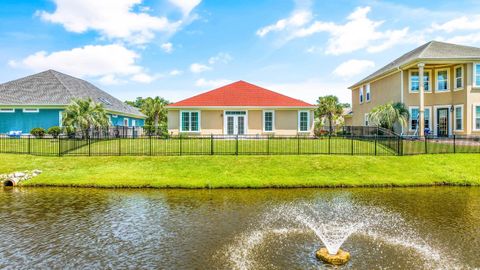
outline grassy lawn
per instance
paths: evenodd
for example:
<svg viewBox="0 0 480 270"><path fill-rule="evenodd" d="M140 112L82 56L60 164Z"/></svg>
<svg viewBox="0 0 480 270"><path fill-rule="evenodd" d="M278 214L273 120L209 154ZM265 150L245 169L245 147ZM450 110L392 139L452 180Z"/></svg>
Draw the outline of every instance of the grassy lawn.
<svg viewBox="0 0 480 270"><path fill-rule="evenodd" d="M382 155L394 155L394 151L380 143L375 144L374 141L359 140L333 136L330 140L326 137L317 139L296 137L268 139L238 139L217 139L213 141L209 138L169 139L150 138L125 139L92 140L89 146L85 140L61 140L61 150L67 155L77 156L82 155L119 155L144 155L148 156L171 155L208 155L212 153L220 155L245 154L318 154L350 154L361 155L373 154ZM7 139L0 139L0 152L7 153L25 153L53 155L59 155L58 140L52 139Z"/></svg>
<svg viewBox="0 0 480 270"><path fill-rule="evenodd" d="M233 188L292 187L362 186L400 186L446 184L459 185L480 185L480 171L478 167L480 160L480 154L465 154L402 156L384 156L380 157L368 156L317 155L263 156L182 156L160 157L43 157L24 155L0 154L0 173L7 173L17 171L39 169L44 170L41 175L24 183L26 185L43 185L101 187L151 187L206 188Z"/></svg>

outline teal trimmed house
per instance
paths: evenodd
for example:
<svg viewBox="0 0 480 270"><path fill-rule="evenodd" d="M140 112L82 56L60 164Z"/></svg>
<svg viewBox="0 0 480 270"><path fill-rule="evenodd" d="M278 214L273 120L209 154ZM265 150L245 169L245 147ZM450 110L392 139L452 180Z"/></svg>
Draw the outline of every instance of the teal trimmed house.
<svg viewBox="0 0 480 270"><path fill-rule="evenodd" d="M0 85L0 134L8 133L11 131L20 131L23 133L29 133L32 128L40 127L47 129L53 126L61 126L62 120L62 112L72 99L85 99L89 98L98 103L102 103L105 107L108 113L112 126L139 127L143 127L146 117L138 110L126 104L90 83L84 80L77 78L52 70L48 70L43 72L1 84Z"/></svg>

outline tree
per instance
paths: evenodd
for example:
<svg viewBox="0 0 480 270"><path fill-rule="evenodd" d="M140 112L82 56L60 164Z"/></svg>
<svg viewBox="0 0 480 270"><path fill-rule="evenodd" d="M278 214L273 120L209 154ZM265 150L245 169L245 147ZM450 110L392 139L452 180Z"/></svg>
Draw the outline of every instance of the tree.
<svg viewBox="0 0 480 270"><path fill-rule="evenodd" d="M125 101L126 104L140 109L143 105L145 101L146 100L141 97L137 97L135 101Z"/></svg>
<svg viewBox="0 0 480 270"><path fill-rule="evenodd" d="M65 109L62 114L62 125L70 129L80 128L84 135L87 136L89 128L101 128L108 127L109 123L109 119L102 103L96 103L90 99L73 99L71 103Z"/></svg>
<svg viewBox="0 0 480 270"><path fill-rule="evenodd" d="M338 99L338 97L332 95L328 95L326 96L320 97L317 101L318 106L315 112L317 117L320 118L324 118L324 117L328 120L330 133L332 133L334 119L342 115L345 104L340 103Z"/></svg>
<svg viewBox="0 0 480 270"><path fill-rule="evenodd" d="M154 98L149 97L144 99L144 98L139 97L134 101L126 101L125 103L132 106L139 108L147 117L145 121L145 125L148 132L156 132L159 134L165 134L167 130L167 111L164 107L170 103L165 99L158 96Z"/></svg>
<svg viewBox="0 0 480 270"><path fill-rule="evenodd" d="M379 105L372 109L368 116L370 122L377 126L379 126L388 129L393 130L395 124L398 123L403 127L407 126L410 116L408 110L404 104L399 102L395 103L391 102L383 105Z"/></svg>

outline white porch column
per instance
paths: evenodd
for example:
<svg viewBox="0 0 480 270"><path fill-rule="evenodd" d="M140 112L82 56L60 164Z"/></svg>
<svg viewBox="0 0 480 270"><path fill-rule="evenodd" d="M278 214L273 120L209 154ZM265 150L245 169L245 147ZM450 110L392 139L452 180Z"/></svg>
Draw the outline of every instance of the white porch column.
<svg viewBox="0 0 480 270"><path fill-rule="evenodd" d="M425 90L424 87L424 68L425 64L424 63L420 63L418 64L419 74L419 114L418 127L419 131L418 135L420 136L424 136L424 132L425 128L424 123L424 110L425 112L424 95Z"/></svg>

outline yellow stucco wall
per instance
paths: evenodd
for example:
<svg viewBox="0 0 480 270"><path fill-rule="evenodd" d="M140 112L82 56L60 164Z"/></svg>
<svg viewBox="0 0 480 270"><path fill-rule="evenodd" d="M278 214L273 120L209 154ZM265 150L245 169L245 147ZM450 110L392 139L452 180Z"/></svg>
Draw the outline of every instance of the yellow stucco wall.
<svg viewBox="0 0 480 270"><path fill-rule="evenodd" d="M449 123L452 133L462 135L471 134L480 135L480 131L473 131L474 104L480 104L480 89L473 89L473 63L462 63L460 64L450 63L443 65L429 65L427 61L424 71L430 71L431 93L425 92L425 106L431 109L432 125L432 129L436 129L436 108L443 106L448 106L463 105L463 131L454 131L455 114L450 111L450 119ZM403 85L401 81L402 71L370 83L372 97L370 102L359 103L359 87L352 89L352 106L353 110L352 125L364 125L364 115L369 112L374 107L392 101L402 101L402 95L401 91L403 91L403 101L407 107L414 106L419 106L419 94L410 92L410 72L419 69L416 67L403 70ZM446 67L449 72L449 92L443 92L436 91L437 78L436 74L439 69L445 69ZM458 90L454 89L455 83L455 69L458 65L463 66L463 89ZM364 96L366 96L364 87Z"/></svg>
<svg viewBox="0 0 480 270"><path fill-rule="evenodd" d="M274 116L275 130L272 132L263 132L263 110L259 109L249 109L247 112L247 134L254 135L265 135L269 134L274 135L298 135L298 109L280 109L274 110ZM201 117L200 128L200 133L196 133L201 135L220 134L224 134L224 125L223 110L200 110ZM176 109L170 109L168 112L168 127L169 133L175 135L179 134L179 120L180 110ZM301 133L304 134L309 135L313 134L313 127L314 111L310 109L310 131Z"/></svg>
<svg viewBox="0 0 480 270"><path fill-rule="evenodd" d="M400 86L401 85L400 72L398 72L380 80L370 83L371 97L371 101L366 101L366 93L365 86L363 87L364 95L364 102L360 105L359 95L359 91L360 87L358 87L352 91L352 103L353 113L352 120L351 124L355 126L364 126L364 118L365 114L370 112L374 107L380 104L384 104L390 102L399 102L401 97Z"/></svg>

